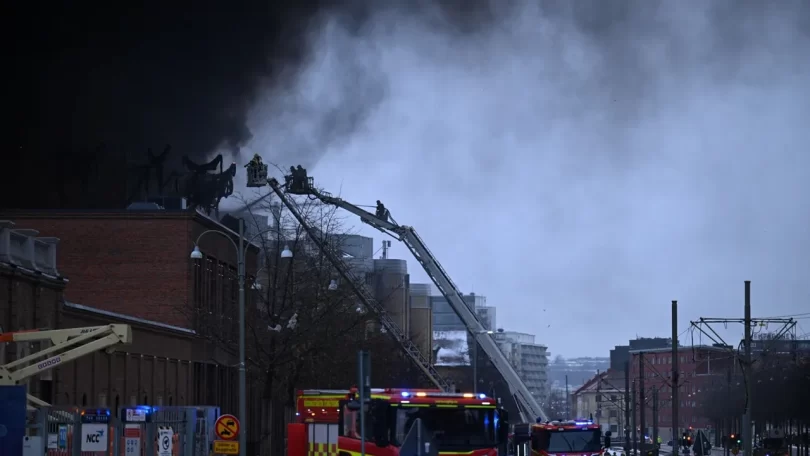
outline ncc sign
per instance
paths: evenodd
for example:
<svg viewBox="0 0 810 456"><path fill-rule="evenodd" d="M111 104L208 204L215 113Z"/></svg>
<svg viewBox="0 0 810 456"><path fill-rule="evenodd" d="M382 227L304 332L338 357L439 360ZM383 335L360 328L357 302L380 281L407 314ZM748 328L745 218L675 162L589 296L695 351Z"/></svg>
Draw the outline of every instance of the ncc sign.
<svg viewBox="0 0 810 456"><path fill-rule="evenodd" d="M106 452L108 448L108 443L107 424L90 424L86 423L82 424L81 451L84 452Z"/></svg>

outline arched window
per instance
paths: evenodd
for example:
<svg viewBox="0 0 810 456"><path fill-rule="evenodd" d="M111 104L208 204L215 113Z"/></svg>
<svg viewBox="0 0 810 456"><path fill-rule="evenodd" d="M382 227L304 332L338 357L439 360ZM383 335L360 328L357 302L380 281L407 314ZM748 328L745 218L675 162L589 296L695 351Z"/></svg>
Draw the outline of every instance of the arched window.
<svg viewBox="0 0 810 456"><path fill-rule="evenodd" d="M114 407L115 407L113 412L117 415L119 413L120 409L120 397L121 396L117 395L115 397Z"/></svg>
<svg viewBox="0 0 810 456"><path fill-rule="evenodd" d="M169 395L168 400L168 405L171 406L173 405L173 396L171 395Z"/></svg>
<svg viewBox="0 0 810 456"><path fill-rule="evenodd" d="M87 395L83 393L82 396L82 405L83 407L87 406Z"/></svg>
<svg viewBox="0 0 810 456"><path fill-rule="evenodd" d="M149 405L148 398L148 396L146 395L143 396L143 400L142 404L145 405Z"/></svg>

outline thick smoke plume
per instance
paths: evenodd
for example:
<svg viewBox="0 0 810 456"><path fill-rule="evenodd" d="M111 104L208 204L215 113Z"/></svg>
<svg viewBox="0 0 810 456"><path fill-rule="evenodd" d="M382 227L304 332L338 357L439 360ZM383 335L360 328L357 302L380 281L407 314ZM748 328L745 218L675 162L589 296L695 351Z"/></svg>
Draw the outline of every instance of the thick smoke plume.
<svg viewBox="0 0 810 456"><path fill-rule="evenodd" d="M243 160L256 151L272 160L289 156L288 165L303 161L319 184L361 205L381 198L399 221L416 227L465 292L477 291L498 307L498 325L537 334L541 343L569 342L553 351L576 355L595 351L589 343L575 344L570 336L599 337L599 345L624 342L635 334L668 336L669 300L681 300L682 324L708 313L738 317L742 312L742 280L754 280L756 315L790 314L802 309L810 296L810 264L803 253L810 249L810 128L810 4L802 1L645 1L476 2L474 8L455 9L449 4L369 10L362 22L347 22L344 15L324 14L310 31L305 65L287 86L268 88L247 119L252 137ZM412 281L426 280L411 262Z"/></svg>
<svg viewBox="0 0 810 456"><path fill-rule="evenodd" d="M4 105L14 133L6 147L5 165L24 173L35 165L37 172L18 176L31 205L38 205L43 181L59 187L65 174L79 173L90 161L104 172L119 174L123 180L126 166L145 162L147 147L159 153L167 143L173 146L172 166L178 167L181 154L201 162L215 151L235 156L252 136L245 117L256 100L259 87L280 82L284 74L294 71L303 54L301 42L309 19L328 2L311 0L290 5L271 2L251 2L225 5L217 2L142 2L122 6L116 3L105 6L55 2L44 7L26 2L15 2L6 16L11 27L13 48L6 67L13 78ZM24 208L27 200L14 203Z"/></svg>

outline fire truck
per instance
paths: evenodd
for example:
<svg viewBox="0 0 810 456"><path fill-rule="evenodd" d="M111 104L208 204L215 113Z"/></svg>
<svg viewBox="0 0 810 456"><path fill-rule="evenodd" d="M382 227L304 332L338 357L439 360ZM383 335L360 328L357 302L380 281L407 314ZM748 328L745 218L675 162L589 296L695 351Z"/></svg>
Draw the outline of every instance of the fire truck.
<svg viewBox="0 0 810 456"><path fill-rule="evenodd" d="M476 456L492 456L505 454L508 417L493 399L482 394L462 393L447 393L440 390L421 389L417 390L371 388L369 404L365 408L365 454L375 456L400 456L400 446L418 418L436 446L440 455L445 454ZM361 431L357 389L343 390L301 390L297 392L297 409L295 422L288 425L288 456L356 456L361 454Z"/></svg>
<svg viewBox="0 0 810 456"><path fill-rule="evenodd" d="M519 456L532 455L555 456L599 456L603 454L602 435L600 426L589 420L548 421L534 424L525 423L514 425L512 440L514 447L514 455Z"/></svg>

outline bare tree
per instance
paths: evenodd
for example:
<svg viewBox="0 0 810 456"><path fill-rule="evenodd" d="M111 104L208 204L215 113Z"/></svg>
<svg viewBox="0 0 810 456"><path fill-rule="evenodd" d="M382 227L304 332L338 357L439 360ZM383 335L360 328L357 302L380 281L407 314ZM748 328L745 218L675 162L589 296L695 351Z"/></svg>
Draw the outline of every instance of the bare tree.
<svg viewBox="0 0 810 456"><path fill-rule="evenodd" d="M800 435L810 430L810 417L807 406L810 402L810 360L803 358L802 353L794 350L784 352L766 347L756 358L751 372L752 390L752 411L757 433L763 432L766 428L777 427L785 430L787 434ZM730 379L725 375L719 376L708 390L703 403L703 410L706 417L714 421L718 429L722 430L730 428L732 432L739 432L746 399L745 394L745 378L737 371ZM765 336L762 340L775 340Z"/></svg>
<svg viewBox="0 0 810 456"><path fill-rule="evenodd" d="M278 203L268 196L258 205L251 206L246 217L269 235L256 236L262 252L261 266L256 276L253 289L254 298L248 323L250 366L253 376L261 385L262 395L267 411L264 416L270 424L264 436L276 436L270 443L270 454L284 454L283 437L285 430L285 409L289 412L294 405L295 388L346 388L356 383L356 353L359 349L372 347L372 377L379 385L410 387L424 384L421 372L405 359L398 344L378 325L376 316L368 312L353 293L353 288L342 279L323 251L319 249L293 217L283 214ZM334 252L344 252L345 230L334 208L303 198L297 208L310 226L315 228L324 244ZM264 226L260 214L271 214L271 226ZM364 274L355 274L358 281L366 281ZM280 253L290 251L291 257Z"/></svg>
<svg viewBox="0 0 810 456"><path fill-rule="evenodd" d="M549 419L555 420L561 418L566 419L570 418L568 415L571 408L567 402L570 398L567 398L565 393L558 390L553 390L548 394L548 399L545 405L545 409Z"/></svg>

